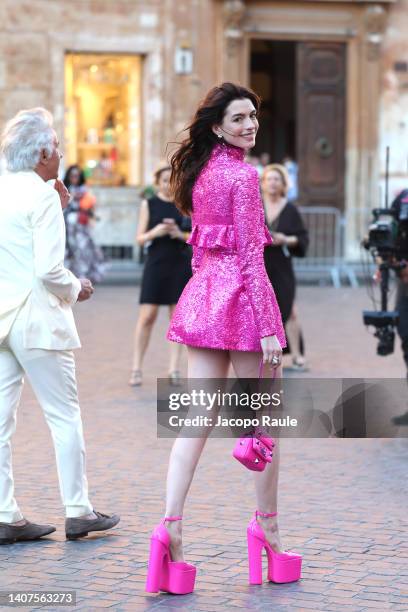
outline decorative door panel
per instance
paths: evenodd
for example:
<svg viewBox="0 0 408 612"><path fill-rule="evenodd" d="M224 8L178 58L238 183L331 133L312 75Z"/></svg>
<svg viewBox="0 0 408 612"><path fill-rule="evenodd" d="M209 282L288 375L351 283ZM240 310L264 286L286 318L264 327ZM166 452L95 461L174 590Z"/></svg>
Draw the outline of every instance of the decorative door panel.
<svg viewBox="0 0 408 612"><path fill-rule="evenodd" d="M345 45L341 43L321 43L303 42L297 44L297 154L299 166L299 203L303 205L317 205L334 206L340 209L344 208L345 139Z"/></svg>

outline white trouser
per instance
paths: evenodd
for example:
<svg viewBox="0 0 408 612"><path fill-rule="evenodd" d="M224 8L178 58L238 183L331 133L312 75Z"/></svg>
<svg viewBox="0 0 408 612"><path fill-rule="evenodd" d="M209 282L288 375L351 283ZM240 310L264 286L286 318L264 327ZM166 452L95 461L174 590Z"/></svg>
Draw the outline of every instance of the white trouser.
<svg viewBox="0 0 408 612"><path fill-rule="evenodd" d="M88 488L85 469L85 451L81 418L76 385L74 356L72 351L60 351L37 349L25 349L23 345L24 307L14 323L8 336L0 346L0 522L15 522L23 518L14 497L14 486L11 459L11 438L16 426L16 412L20 399L25 373L41 406L52 435L56 456L61 496L67 517L78 517L93 511L88 498Z"/></svg>

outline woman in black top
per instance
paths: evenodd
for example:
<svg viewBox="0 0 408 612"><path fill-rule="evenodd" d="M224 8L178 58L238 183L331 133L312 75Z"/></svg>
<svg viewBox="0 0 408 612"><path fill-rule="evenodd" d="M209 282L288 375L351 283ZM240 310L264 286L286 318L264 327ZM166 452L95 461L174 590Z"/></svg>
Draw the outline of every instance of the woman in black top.
<svg viewBox="0 0 408 612"><path fill-rule="evenodd" d="M182 216L175 206L170 196L169 184L171 169L166 166L158 170L155 175L157 194L147 200L142 200L137 235L137 243L147 247L147 256L144 268L141 289L139 315L135 332L135 343L133 363L129 384L138 387L142 382L142 363L150 337L152 328L157 316L159 305L168 305L170 319L177 302L186 284L191 276L191 250L185 243L189 235L189 219ZM180 378L179 367L182 345L172 342L169 369L169 378L172 383L177 384Z"/></svg>
<svg viewBox="0 0 408 612"><path fill-rule="evenodd" d="M296 281L291 256L304 257L308 244L308 235L302 219L296 206L287 201L286 195L289 187L289 178L286 168L279 164L271 164L266 166L262 174L262 192L264 204L266 222L273 238L273 245L266 247L264 253L265 267L271 283L274 288L286 330L293 361L294 369L305 370L305 361L302 355L302 338L294 303L295 301Z"/></svg>

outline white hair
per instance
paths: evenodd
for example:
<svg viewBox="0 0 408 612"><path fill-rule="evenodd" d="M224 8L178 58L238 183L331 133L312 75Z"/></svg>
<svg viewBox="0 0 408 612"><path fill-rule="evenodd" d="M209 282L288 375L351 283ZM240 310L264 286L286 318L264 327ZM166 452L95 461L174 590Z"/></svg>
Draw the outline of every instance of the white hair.
<svg viewBox="0 0 408 612"><path fill-rule="evenodd" d="M1 149L6 161L7 169L12 172L31 170L35 168L39 162L41 151L45 150L48 157L51 157L54 149L54 143L55 133L52 127L53 123L53 118L50 112L43 108L39 107L18 112L6 125L1 138Z"/></svg>

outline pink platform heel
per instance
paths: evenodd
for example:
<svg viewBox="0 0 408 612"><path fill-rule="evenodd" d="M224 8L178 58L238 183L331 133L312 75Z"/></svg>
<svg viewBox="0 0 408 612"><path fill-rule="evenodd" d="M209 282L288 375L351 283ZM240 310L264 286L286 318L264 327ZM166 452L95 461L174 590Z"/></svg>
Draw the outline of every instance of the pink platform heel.
<svg viewBox="0 0 408 612"><path fill-rule="evenodd" d="M262 528L257 521L257 516L270 517L276 516L278 513L263 513L256 510L253 518L250 522L247 529L248 550L249 572L249 585L262 584L263 573L262 570L262 556L263 548L266 549L268 564L268 580L277 583L287 583L299 580L301 576L301 570L302 556L293 552L276 553L267 541Z"/></svg>
<svg viewBox="0 0 408 612"><path fill-rule="evenodd" d="M163 518L160 524L154 528L151 538L150 551L146 584L146 592L153 593L164 591L174 594L187 594L193 592L195 583L196 569L193 565L183 562L175 562L171 560L170 547L170 537L168 532L164 525L165 521L183 520L181 516L175 517L167 517Z"/></svg>

